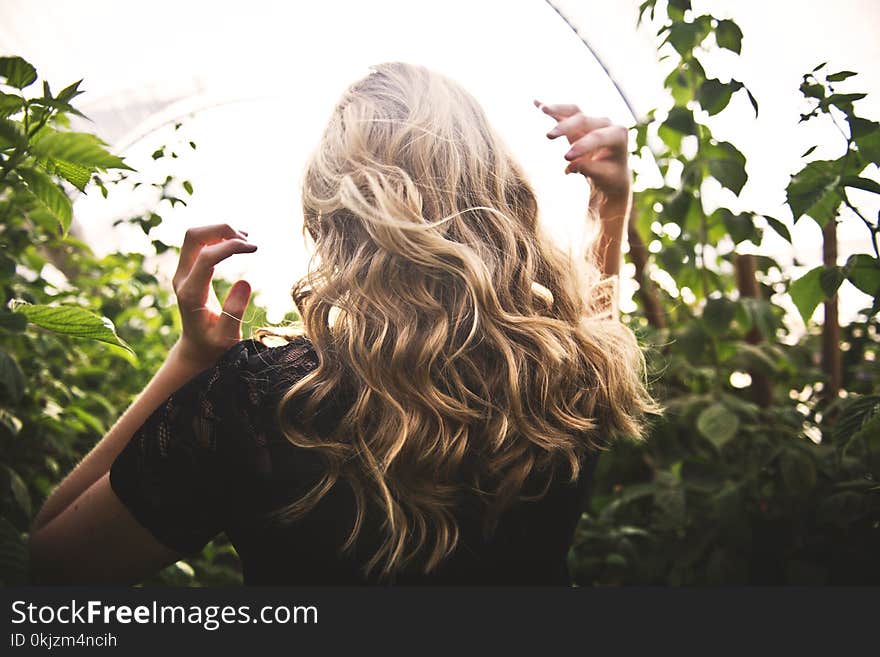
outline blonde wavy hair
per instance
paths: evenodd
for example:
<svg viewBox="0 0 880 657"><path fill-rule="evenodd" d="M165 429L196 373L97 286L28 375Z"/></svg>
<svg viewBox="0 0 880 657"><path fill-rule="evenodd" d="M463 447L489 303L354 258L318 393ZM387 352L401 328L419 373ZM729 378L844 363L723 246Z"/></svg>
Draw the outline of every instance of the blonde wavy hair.
<svg viewBox="0 0 880 657"><path fill-rule="evenodd" d="M641 435L643 414L655 408L645 384L644 359L634 334L616 319L606 281L588 261L579 267L540 232L535 195L523 172L490 125L477 101L457 83L417 65L389 63L376 66L343 94L306 169L302 191L305 228L314 240L315 256L308 274L291 291L320 364L286 391L278 411L283 430L291 444L318 452L326 464L325 475L311 490L280 513L287 520L307 514L341 478L351 485L357 504L356 520L343 549L351 548L360 533L368 504L377 504L384 518L381 543L364 567L367 574L378 567L385 578L413 564L429 573L454 551L460 534L455 512L464 495L476 494L485 504L484 529L489 536L503 511L517 500L540 498L556 476L577 481L585 455L616 434ZM319 409L341 396L352 401L331 434L318 430ZM532 476L544 483L539 494L526 496L523 489Z"/></svg>

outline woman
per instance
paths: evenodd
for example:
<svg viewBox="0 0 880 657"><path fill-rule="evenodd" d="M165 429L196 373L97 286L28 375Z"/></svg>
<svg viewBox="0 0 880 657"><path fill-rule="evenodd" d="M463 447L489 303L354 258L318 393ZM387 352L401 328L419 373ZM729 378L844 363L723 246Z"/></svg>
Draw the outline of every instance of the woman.
<svg viewBox="0 0 880 657"><path fill-rule="evenodd" d="M454 82L421 67L397 63L378 66L343 95L307 168L303 188L304 225L314 240L316 259L292 292L303 319L304 334L276 347L240 337L240 321L251 292L245 280L235 283L221 310L210 288L213 266L234 254L255 252L245 233L220 224L187 231L174 281L183 323L182 335L158 373L107 435L50 496L34 522L29 549L36 579L43 582L134 583L201 547L223 530L240 553L246 584L434 583L439 584L568 584L566 557L601 442L617 434L640 435L642 414L655 408L644 386L643 359L633 334L616 319L615 282L631 194L625 129L585 115L575 105L536 105L557 122L547 137L569 139L566 173L579 172L592 182L591 207L601 226L591 261L578 268L540 233L534 191L472 97Z"/></svg>

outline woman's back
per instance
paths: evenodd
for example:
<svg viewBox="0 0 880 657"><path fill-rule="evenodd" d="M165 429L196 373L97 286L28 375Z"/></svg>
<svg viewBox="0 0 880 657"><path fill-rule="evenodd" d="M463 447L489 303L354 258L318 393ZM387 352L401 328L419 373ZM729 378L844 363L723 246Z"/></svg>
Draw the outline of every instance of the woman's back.
<svg viewBox="0 0 880 657"><path fill-rule="evenodd" d="M250 339L235 345L212 367L183 387L142 427L113 465L110 484L138 521L164 543L185 553L195 552L220 531L225 531L240 554L246 583L265 585L345 585L375 583L378 578L364 574L364 566L381 542L381 513L368 508L358 540L351 551L340 552L357 516L354 494L343 482L333 487L308 514L291 523L275 523L266 515L306 494L321 478L324 466L316 453L290 444L277 425L276 409L284 389L316 367L319 360L310 342L302 336L282 346L269 347ZM506 584L567 585L566 557L576 522L581 512L595 460L591 454L576 484L557 478L539 500L517 503L506 510L491 537L483 533L483 506L476 495L464 496L456 512L460 536L455 552L427 576L417 566L398 572L393 581L398 584ZM338 399L339 407L326 409L322 421L332 425L346 402ZM533 478L522 493L539 493L544 485Z"/></svg>

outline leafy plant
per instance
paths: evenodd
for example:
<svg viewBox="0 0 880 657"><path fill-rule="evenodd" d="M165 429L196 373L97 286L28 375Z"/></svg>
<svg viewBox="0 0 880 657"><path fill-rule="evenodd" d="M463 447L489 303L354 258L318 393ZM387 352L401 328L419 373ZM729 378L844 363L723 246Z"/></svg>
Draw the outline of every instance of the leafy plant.
<svg viewBox="0 0 880 657"><path fill-rule="evenodd" d="M82 114L71 104L82 92L78 81L54 96L46 82L41 97L28 97L27 91L37 80L35 68L17 56L0 58L0 75L5 82L0 95L0 335L0 557L0 584L19 584L28 582L25 540L34 513L54 486L110 428L163 362L180 329L170 286L160 277L147 254L118 252L99 258L76 235L71 199L78 194L100 192L105 197L113 187L124 193L146 184L155 191L155 208L117 222L138 225L148 237L163 221L156 209L163 200L178 204L194 191L191 183L168 176L156 183L139 176L94 135L69 130L69 116ZM225 537L218 537L200 556L174 564L146 583L182 585L224 584L241 582L237 555ZM155 239L149 239L156 255L175 248ZM153 158L176 157L174 148L161 148ZM265 317L265 310L252 307L247 314ZM220 279L219 289L229 285Z"/></svg>
<svg viewBox="0 0 880 657"><path fill-rule="evenodd" d="M842 119L843 154L837 160L809 162L793 176L786 193L794 221L805 215L826 228L826 263L789 284L774 258L749 255L743 244L759 245L768 229L791 241L789 222L731 208L748 180L745 157L732 143L715 138L708 124L740 95L758 114L758 102L741 81L708 77L700 58L713 49L741 50L744 35L732 20L695 14L688 0L644 1L639 16L659 23L660 53L671 69L665 83L671 106L653 111L635 127L636 156L656 164L664 183L636 193L629 231L630 257L637 271L639 311L628 319L655 348L651 354L656 390L667 410L643 443L620 441L601 456L592 501L579 526L569 561L577 583L665 585L879 583L876 555L880 546L880 432L878 428L878 293L877 224L864 218L847 194L852 187L880 193L876 180L878 123L858 117L852 105L864 95L838 93L833 86L855 75L847 71L820 77L821 66L805 76L801 90L815 105L801 120ZM871 232L874 255L853 254L842 267L828 248L837 215L844 210L857 214ZM874 298L861 320L841 329L837 324L836 290L845 279ZM776 299L788 292L808 322L818 303L826 302L825 323L800 337L789 332Z"/></svg>

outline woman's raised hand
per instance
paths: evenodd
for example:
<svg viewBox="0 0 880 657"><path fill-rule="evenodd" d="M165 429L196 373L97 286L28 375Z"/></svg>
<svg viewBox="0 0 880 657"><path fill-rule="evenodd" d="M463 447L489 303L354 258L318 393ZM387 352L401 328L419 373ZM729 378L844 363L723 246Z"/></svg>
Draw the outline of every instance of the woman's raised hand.
<svg viewBox="0 0 880 657"><path fill-rule="evenodd" d="M247 241L247 232L237 231L225 223L197 227L187 230L181 250L178 266L173 278L173 286L177 299L183 327L178 347L186 359L205 368L213 364L221 354L241 339L241 320L249 301L251 290L249 283L244 280L235 281L222 306L211 285L214 268L220 262L237 253L250 253L256 251L257 246Z"/></svg>
<svg viewBox="0 0 880 657"><path fill-rule="evenodd" d="M595 192L601 193L604 202L627 202L630 194L631 174L628 164L628 132L625 127L613 124L609 119L587 116L576 105L568 104L547 105L535 100L535 106L557 121L557 125L546 134L550 140L565 135L571 147L564 157L569 161L564 173L579 172L590 180Z"/></svg>

